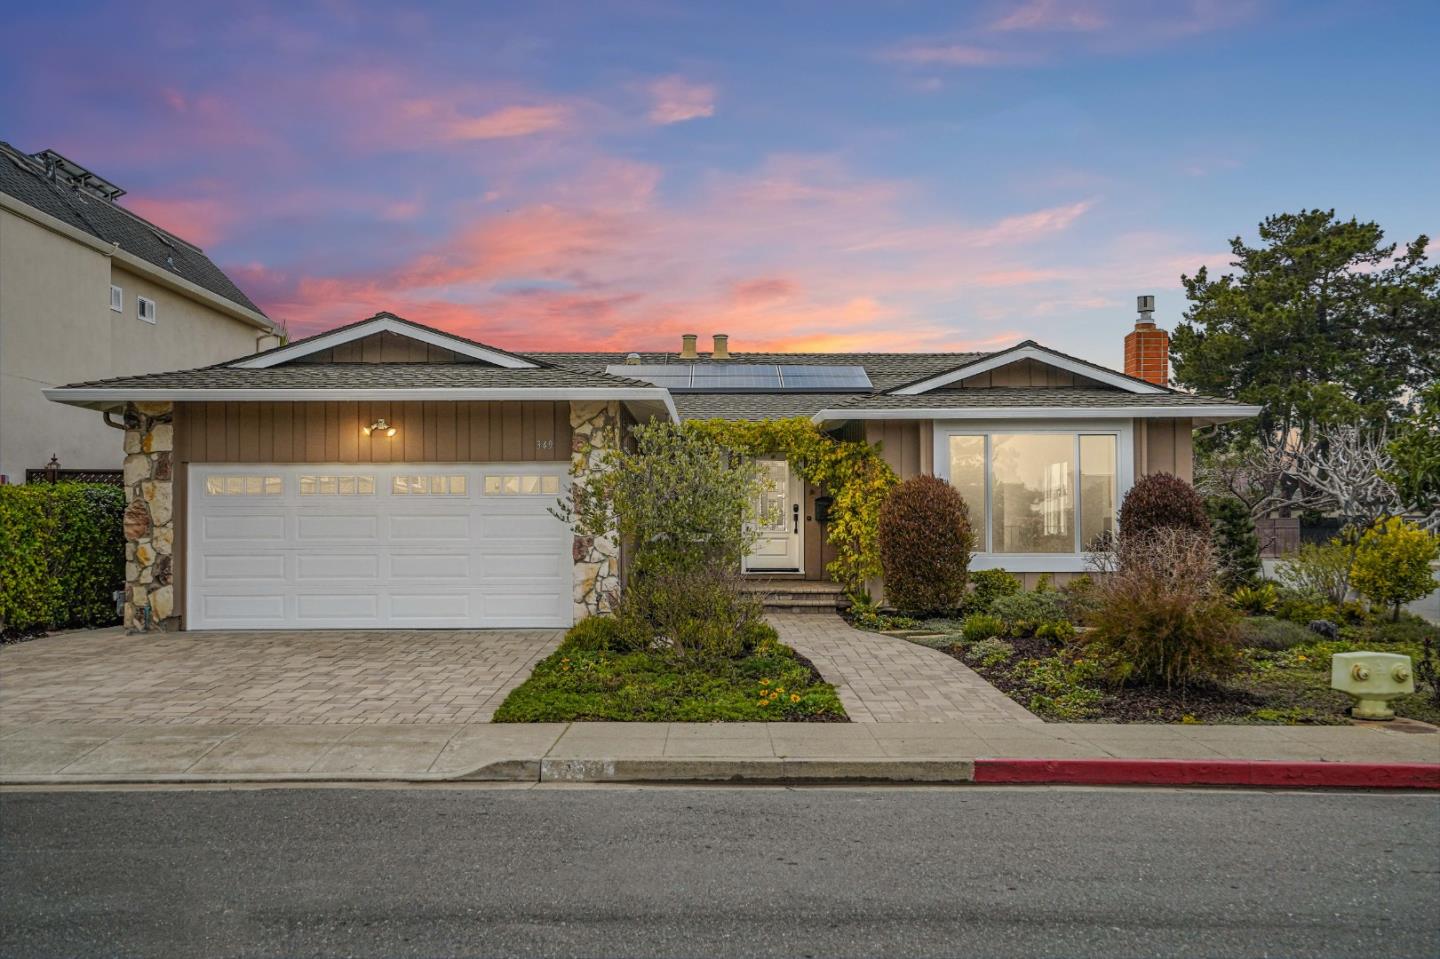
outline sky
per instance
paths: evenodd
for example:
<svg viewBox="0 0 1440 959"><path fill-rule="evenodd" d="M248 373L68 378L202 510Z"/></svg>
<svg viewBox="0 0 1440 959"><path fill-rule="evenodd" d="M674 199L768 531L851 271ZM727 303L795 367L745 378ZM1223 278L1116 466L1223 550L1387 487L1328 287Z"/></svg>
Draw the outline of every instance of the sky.
<svg viewBox="0 0 1440 959"><path fill-rule="evenodd" d="M0 59L0 137L29 152L52 147L129 191L122 204L205 249L265 311L299 337L386 310L512 350L676 349L681 332L730 334L732 350L959 350L1004 348L1026 338L1115 367L1138 293L1157 295L1157 320L1172 328L1186 307L1180 275L1227 268L1230 237L1252 238L1265 215L1316 207L1379 222L1393 241L1440 230L1440 3L1243 0L1000 0L972 3L453 2L21 3L5 2L6 55Z"/></svg>

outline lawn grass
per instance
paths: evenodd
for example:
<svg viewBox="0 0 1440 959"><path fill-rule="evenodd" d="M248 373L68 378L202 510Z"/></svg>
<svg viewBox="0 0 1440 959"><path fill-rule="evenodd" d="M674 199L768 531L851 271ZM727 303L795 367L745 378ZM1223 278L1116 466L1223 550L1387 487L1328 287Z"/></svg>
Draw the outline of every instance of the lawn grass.
<svg viewBox="0 0 1440 959"><path fill-rule="evenodd" d="M621 652L588 650L568 637L557 650L536 666L531 676L508 696L495 713L493 721L515 723L589 721L651 722L844 722L849 721L833 687L822 680L812 666L786 645L771 641L752 654L738 659L684 657L669 651Z"/></svg>

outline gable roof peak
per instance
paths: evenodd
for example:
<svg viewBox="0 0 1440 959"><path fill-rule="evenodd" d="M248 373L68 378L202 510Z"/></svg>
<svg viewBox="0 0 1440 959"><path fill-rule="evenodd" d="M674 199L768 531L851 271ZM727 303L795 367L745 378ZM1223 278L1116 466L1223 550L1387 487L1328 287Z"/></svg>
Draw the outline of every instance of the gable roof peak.
<svg viewBox="0 0 1440 959"><path fill-rule="evenodd" d="M945 386L965 378L985 372L1028 358L1089 378L1130 393L1141 394L1172 393L1176 391L1046 347L1031 339L1027 339L1011 347L988 354L962 364L944 372L890 388L887 392L896 395L919 395Z"/></svg>
<svg viewBox="0 0 1440 959"><path fill-rule="evenodd" d="M367 318L285 344L276 348L230 362L226 366L238 369L261 369L276 366L378 333L389 332L450 351L505 369L532 369L549 367L546 363L410 320L392 312L382 310Z"/></svg>

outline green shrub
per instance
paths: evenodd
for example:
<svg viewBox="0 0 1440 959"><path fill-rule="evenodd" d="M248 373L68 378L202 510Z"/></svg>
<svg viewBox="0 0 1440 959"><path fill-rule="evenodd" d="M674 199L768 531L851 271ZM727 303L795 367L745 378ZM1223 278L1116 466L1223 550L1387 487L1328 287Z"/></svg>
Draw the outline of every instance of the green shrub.
<svg viewBox="0 0 1440 959"><path fill-rule="evenodd" d="M633 572L619 603L617 615L627 648L641 649L660 647L703 656L740 657L752 651L764 613L761 600L740 591L735 570L702 567L649 569L646 573Z"/></svg>
<svg viewBox="0 0 1440 959"><path fill-rule="evenodd" d="M1085 637L1086 646L1107 663L1111 680L1174 687L1228 675L1237 664L1238 615L1217 583L1214 553L1208 538L1190 528L1157 529L1135 540L1122 532L1114 559L1114 569L1098 583L1100 603L1093 630Z"/></svg>
<svg viewBox="0 0 1440 959"><path fill-rule="evenodd" d="M1057 591L1018 593L998 598L991 605L990 613L1005 622L1007 635L1014 637L1031 636L1043 623L1066 620L1066 613L1063 595Z"/></svg>
<svg viewBox="0 0 1440 959"><path fill-rule="evenodd" d="M620 621L613 617L596 615L588 617L575 624L566 634L566 642L576 649L591 652L600 652L615 651L622 648L623 629Z"/></svg>
<svg viewBox="0 0 1440 959"><path fill-rule="evenodd" d="M1305 625L1314 620L1328 618L1334 608L1318 595L1300 592L1290 588L1283 588L1277 591L1277 602L1273 613L1278 617L1300 625Z"/></svg>
<svg viewBox="0 0 1440 959"><path fill-rule="evenodd" d="M1254 583L1261 575L1260 545L1249 507L1235 497L1209 497L1204 500L1206 511L1211 523L1212 537L1217 549L1222 584L1232 589Z"/></svg>
<svg viewBox="0 0 1440 959"><path fill-rule="evenodd" d="M1243 585L1235 589L1231 596L1232 600L1239 609L1254 615L1265 615L1275 611L1279 603L1279 591L1272 583L1262 583L1257 585Z"/></svg>
<svg viewBox="0 0 1440 959"><path fill-rule="evenodd" d="M993 667L1005 663L1014 653L1014 649L1011 644L1001 639L994 637L981 640L968 647L964 654L966 660L984 667Z"/></svg>
<svg viewBox="0 0 1440 959"><path fill-rule="evenodd" d="M1050 639L1060 643L1065 643L1074 638L1076 632L1072 624L1065 620L1055 620L1043 623L1035 630L1035 636L1039 638Z"/></svg>
<svg viewBox="0 0 1440 959"><path fill-rule="evenodd" d="M1119 528L1121 535L1137 538L1163 528L1178 528L1192 531L1208 538L1211 532L1210 523L1203 500L1191 484L1170 473L1161 472L1148 474L1138 479L1124 497L1119 513Z"/></svg>
<svg viewBox="0 0 1440 959"><path fill-rule="evenodd" d="M1072 579L1060 587L1067 619L1071 622L1089 626L1097 605L1096 585L1094 579L1086 573Z"/></svg>
<svg viewBox="0 0 1440 959"><path fill-rule="evenodd" d="M880 556L887 600L901 612L914 616L957 609L964 597L973 538L965 502L956 489L946 481L927 475L919 475L892 488L880 511L878 531Z"/></svg>
<svg viewBox="0 0 1440 959"><path fill-rule="evenodd" d="M1023 585L1020 580L1003 569L974 570L969 576L971 588L964 604L965 612L988 613L993 602L1000 597L1012 595L1023 591Z"/></svg>
<svg viewBox="0 0 1440 959"><path fill-rule="evenodd" d="M1390 608L1392 621L1398 619L1401 605L1422 598L1435 590L1437 586L1430 564L1440 555L1440 538L1398 517L1391 517L1367 530L1361 537L1356 549L1350 580L1358 592L1378 608Z"/></svg>
<svg viewBox="0 0 1440 959"><path fill-rule="evenodd" d="M1006 628L1004 621L993 615L982 613L976 613L966 617L963 622L961 631L965 641L974 643L986 639L1003 635Z"/></svg>
<svg viewBox="0 0 1440 959"><path fill-rule="evenodd" d="M125 587L125 550L123 530L124 490L110 485L62 483L0 486L0 630L15 632L112 624L118 621L113 593Z"/></svg>
<svg viewBox="0 0 1440 959"><path fill-rule="evenodd" d="M1283 651L1314 642L1317 638L1316 634L1307 628L1290 621L1267 616L1255 616L1242 619L1239 624L1239 643L1242 647L1270 651Z"/></svg>
<svg viewBox="0 0 1440 959"><path fill-rule="evenodd" d="M1338 538L1324 544L1310 543L1303 544L1298 551L1277 565L1276 576L1280 583L1297 593L1318 598L1331 604L1338 605L1346 601L1350 587L1350 577L1354 549Z"/></svg>

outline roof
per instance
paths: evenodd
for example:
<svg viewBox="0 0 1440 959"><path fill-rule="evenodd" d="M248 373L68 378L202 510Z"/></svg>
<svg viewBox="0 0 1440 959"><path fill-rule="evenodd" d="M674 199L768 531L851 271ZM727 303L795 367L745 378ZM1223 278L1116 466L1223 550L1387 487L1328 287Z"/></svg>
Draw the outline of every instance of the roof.
<svg viewBox="0 0 1440 959"><path fill-rule="evenodd" d="M263 312L199 247L148 221L114 202L47 178L44 165L7 143L0 141L0 191L29 206L63 222L106 243L118 244L121 249L150 264L262 316Z"/></svg>
<svg viewBox="0 0 1440 959"><path fill-rule="evenodd" d="M1027 388L1013 387L993 387L942 391L913 395L886 394L846 396L842 402L830 404L828 408L840 411L855 408L886 410L1006 408L1050 408L1058 406L1101 409L1114 408L1155 408L1243 406L1235 401L1203 395L1176 392L1137 394L1113 388L1097 387Z"/></svg>
<svg viewBox="0 0 1440 959"><path fill-rule="evenodd" d="M381 311L369 317L300 339L292 340L277 347L219 365L251 367L268 367L300 360L306 355L354 340L378 331L386 330L436 344L470 356L480 362L489 362L512 367L551 365L529 357L503 350L469 338L423 325L388 311Z"/></svg>
<svg viewBox="0 0 1440 959"><path fill-rule="evenodd" d="M746 393L673 393L674 403L682 419L764 420L794 417L810 417L821 410L844 401L865 398L868 394L840 393Z"/></svg>
<svg viewBox="0 0 1440 959"><path fill-rule="evenodd" d="M254 390L312 390L431 389L592 388L627 387L652 388L648 383L600 374L556 368L508 369L479 364L428 364L330 363L275 366L257 369L220 366L116 378L72 384L63 389L135 389L156 390L233 389Z"/></svg>
<svg viewBox="0 0 1440 959"><path fill-rule="evenodd" d="M853 352L845 353L731 352L729 362L737 364L823 365L828 366L850 365L864 367L876 389L883 390L941 373L984 357L989 354L972 352L888 353ZM628 352L537 352L525 356L571 368L603 371L606 366L626 363ZM639 352L641 365L688 364L697 360L683 360L674 352ZM698 362L712 361L711 353L699 353Z"/></svg>

